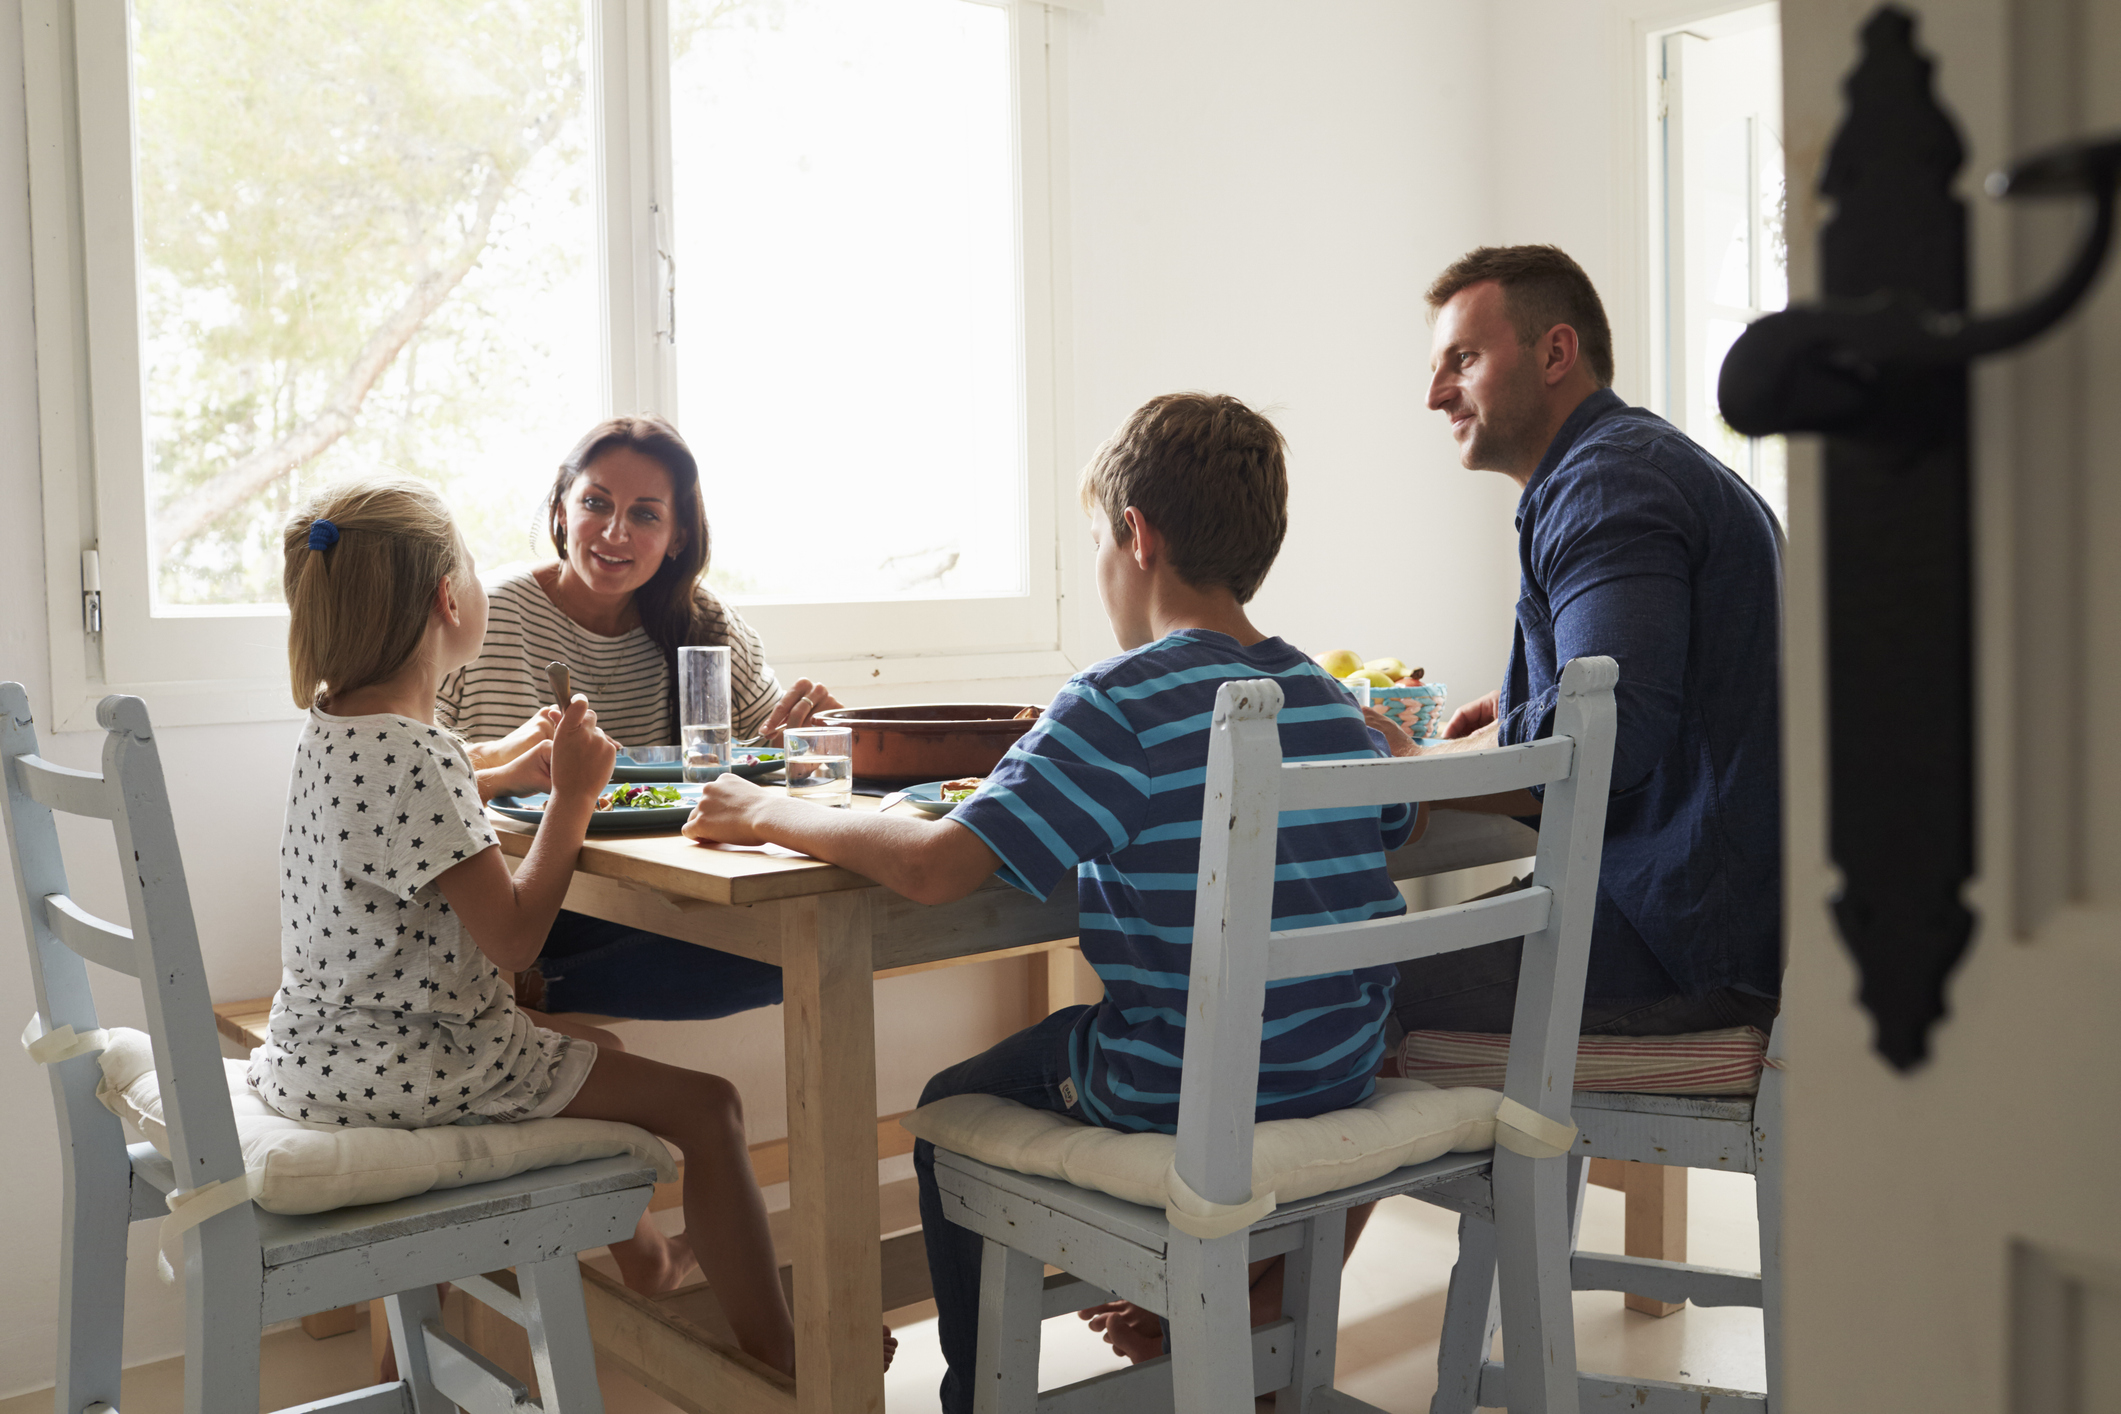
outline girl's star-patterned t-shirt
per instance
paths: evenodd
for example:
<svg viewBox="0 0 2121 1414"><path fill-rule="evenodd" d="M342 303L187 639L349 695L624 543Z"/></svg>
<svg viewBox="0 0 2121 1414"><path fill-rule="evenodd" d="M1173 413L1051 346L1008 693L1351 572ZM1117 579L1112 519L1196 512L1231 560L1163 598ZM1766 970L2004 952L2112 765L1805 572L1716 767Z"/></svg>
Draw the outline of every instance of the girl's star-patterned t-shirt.
<svg viewBox="0 0 2121 1414"><path fill-rule="evenodd" d="M578 1092L595 1057L595 1045L538 1027L516 1007L511 990L452 911L434 881L442 872L496 844L465 749L454 735L411 718L389 715L340 718L313 709L296 752L281 852L282 982L273 1004L267 1042L254 1053L247 1078L271 1107L292 1118L337 1124L413 1128L478 1119L507 1121L556 1115Z"/></svg>

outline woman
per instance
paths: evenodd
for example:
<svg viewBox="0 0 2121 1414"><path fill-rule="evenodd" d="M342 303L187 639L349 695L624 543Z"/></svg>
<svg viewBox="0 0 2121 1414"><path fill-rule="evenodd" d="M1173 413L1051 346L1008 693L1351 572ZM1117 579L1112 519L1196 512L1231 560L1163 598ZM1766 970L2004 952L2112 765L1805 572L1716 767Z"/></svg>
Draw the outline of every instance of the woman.
<svg viewBox="0 0 2121 1414"><path fill-rule="evenodd" d="M730 648L733 731L740 738L773 733L838 704L824 686L802 678L782 692L756 633L699 581L709 562L709 530L700 502L697 463L677 431L659 418L622 416L593 428L563 460L547 500L548 529L560 559L508 574L489 586L490 623L480 657L442 682L436 718L472 742L473 763L482 770L506 764L552 734L546 666L556 660L569 665L574 689L587 695L603 729L622 743L654 746L678 741L676 658L680 646L717 645ZM517 977L519 1001L542 1012L581 1012L645 1019L703 1019L780 1002L781 972L773 966L562 910L535 967Z"/></svg>

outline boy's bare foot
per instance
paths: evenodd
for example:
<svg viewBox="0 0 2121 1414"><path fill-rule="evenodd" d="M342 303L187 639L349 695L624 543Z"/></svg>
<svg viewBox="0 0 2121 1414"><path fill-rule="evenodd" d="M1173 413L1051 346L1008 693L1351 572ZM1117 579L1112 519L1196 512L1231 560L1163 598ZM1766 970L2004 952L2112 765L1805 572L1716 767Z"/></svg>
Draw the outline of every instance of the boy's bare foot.
<svg viewBox="0 0 2121 1414"><path fill-rule="evenodd" d="M887 1325L883 1330L884 1367L887 1371L891 1368L899 1342Z"/></svg>
<svg viewBox="0 0 2121 1414"><path fill-rule="evenodd" d="M1163 1332L1160 1317L1127 1301L1116 1301L1091 1307L1076 1313L1096 1332L1100 1333L1117 1354L1134 1364L1163 1354Z"/></svg>

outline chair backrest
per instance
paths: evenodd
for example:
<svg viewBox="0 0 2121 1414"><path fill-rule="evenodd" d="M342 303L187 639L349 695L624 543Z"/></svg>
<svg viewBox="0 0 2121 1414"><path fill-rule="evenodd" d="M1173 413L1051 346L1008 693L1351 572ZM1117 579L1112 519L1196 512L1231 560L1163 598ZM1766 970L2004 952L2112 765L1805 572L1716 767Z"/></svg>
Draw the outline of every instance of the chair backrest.
<svg viewBox="0 0 2121 1414"><path fill-rule="evenodd" d="M1408 960L1522 936L1525 941L1505 1084L1505 1096L1553 1121L1567 1124L1614 745L1617 665L1609 658L1571 660L1562 673L1552 736L1525 745L1412 757L1284 764L1277 721L1283 693L1273 680L1225 682L1216 696L1207 771L1175 1163L1178 1175L1201 1198L1227 1206L1250 1202L1253 1125L1266 987L1269 982ZM1279 812L1459 799L1507 792L1545 786L1535 868L1529 888L1402 916L1280 932L1271 929Z"/></svg>
<svg viewBox="0 0 2121 1414"><path fill-rule="evenodd" d="M242 1178L244 1171L197 934L160 761L143 701L113 694L98 705L97 720L107 731L100 775L59 766L40 757L27 695L21 683L0 683L0 768L6 779L1 805L29 950L36 1003L45 1035L66 1026L83 1035L99 1026L84 959L133 977L141 984L179 1188L191 1189L212 1181ZM121 927L86 912L70 897L53 812L107 819L112 824L132 927ZM127 1163L120 1122L94 1098L101 1070L93 1053L48 1065L69 1163Z"/></svg>

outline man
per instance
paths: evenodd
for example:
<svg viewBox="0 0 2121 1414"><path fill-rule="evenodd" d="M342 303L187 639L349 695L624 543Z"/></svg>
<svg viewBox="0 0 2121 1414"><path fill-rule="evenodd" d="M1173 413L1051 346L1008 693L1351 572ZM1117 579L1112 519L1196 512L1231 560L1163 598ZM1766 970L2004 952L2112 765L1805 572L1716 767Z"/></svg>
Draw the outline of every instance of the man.
<svg viewBox="0 0 2121 1414"><path fill-rule="evenodd" d="M1585 1033L1657 1035L1772 1023L1779 995L1781 902L1779 760L1780 532L1759 495L1676 427L1614 394L1611 332L1597 293L1577 263L1551 245L1476 249L1445 270L1426 294L1435 327L1428 406L1445 414L1465 468L1503 473L1522 489L1516 512L1522 585L1510 662L1501 687L1460 709L1447 728L1451 749L1522 743L1550 734L1560 670L1571 658L1603 654L1619 662L1618 731L1584 1012ZM1398 1030L1509 1031L1512 1020L1520 944L1514 941L1403 964L1394 1017ZM1527 791L1457 805L1536 817L1541 802Z"/></svg>

